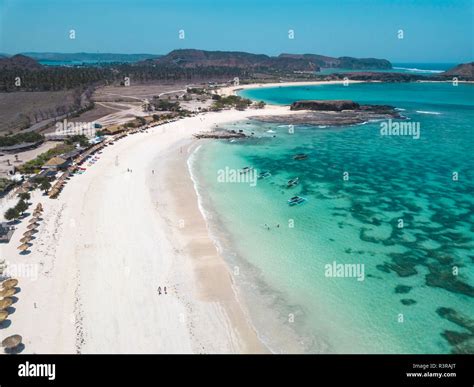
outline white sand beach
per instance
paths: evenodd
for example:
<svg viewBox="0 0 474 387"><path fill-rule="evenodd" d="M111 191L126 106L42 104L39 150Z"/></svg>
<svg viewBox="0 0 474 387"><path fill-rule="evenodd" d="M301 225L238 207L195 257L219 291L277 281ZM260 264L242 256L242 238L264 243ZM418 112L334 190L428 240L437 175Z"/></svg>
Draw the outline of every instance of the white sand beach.
<svg viewBox="0 0 474 387"><path fill-rule="evenodd" d="M8 323L0 329L2 338L16 333L22 335L25 346L23 353L261 353L267 351L258 338L236 296L231 274L209 237L205 221L198 207L197 198L186 163L191 148L198 140L193 140L191 135L226 122L241 120L256 115L290 113L288 107L269 106L264 109L207 113L152 128L146 132L130 135L105 148L98 162L88 168L84 174L73 176L57 199L50 199L36 190L31 200L33 206L41 202L45 210L30 253L24 256L16 249L30 218L24 218L9 244L1 246L1 257L7 261L10 270L34 270L17 275L20 290ZM1 203L3 212L15 199ZM163 294L157 294L159 285Z"/></svg>
<svg viewBox="0 0 474 387"><path fill-rule="evenodd" d="M329 85L332 84L344 84L346 81L336 80L331 81L301 81L289 82L269 83L265 83L245 84L233 86L225 87L218 89L217 92L220 95L224 96L235 95L238 91L242 90L258 88L265 87L278 87L301 86ZM359 83L363 83L368 81L351 80L347 80L348 84ZM373 82L379 82L377 81L370 81Z"/></svg>

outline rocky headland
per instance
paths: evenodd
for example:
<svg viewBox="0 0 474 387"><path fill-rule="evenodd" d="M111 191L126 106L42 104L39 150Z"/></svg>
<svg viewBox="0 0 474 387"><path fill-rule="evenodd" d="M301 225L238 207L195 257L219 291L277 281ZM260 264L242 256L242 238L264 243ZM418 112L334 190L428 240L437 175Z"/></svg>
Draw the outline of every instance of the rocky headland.
<svg viewBox="0 0 474 387"><path fill-rule="evenodd" d="M331 126L341 126L359 124L372 120L395 119L401 119L405 118L392 106L388 105L361 105L356 102L348 100L306 100L304 101L296 101L289 107L296 113L287 115L267 115L250 118L263 122L268 122L281 124L304 125Z"/></svg>

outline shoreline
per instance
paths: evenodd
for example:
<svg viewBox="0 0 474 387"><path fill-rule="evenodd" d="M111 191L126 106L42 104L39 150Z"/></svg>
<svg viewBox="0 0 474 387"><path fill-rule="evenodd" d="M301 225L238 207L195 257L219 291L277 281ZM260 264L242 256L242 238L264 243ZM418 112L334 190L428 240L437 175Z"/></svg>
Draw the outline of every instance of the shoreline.
<svg viewBox="0 0 474 387"><path fill-rule="evenodd" d="M192 134L214 128L220 124L242 120L252 116L291 113L287 106L270 106L259 110L211 112L151 128L142 133L127 136L104 150L98 162L88 168L84 174L73 176L57 199L52 200L35 191L30 199L34 206L40 201L46 210L29 255L20 255L16 249L29 220L29 215L19 224L9 244L0 248L10 268L28 264L36 268L35 278L20 276L18 299L8 325L1 330L2 336L21 334L25 345L24 353L264 353L268 351L260 341L245 315L236 296L232 277L225 261L218 253L207 231L205 220L202 216L190 176L172 172L177 168L159 168L162 161L173 162L172 153L192 141ZM170 218L177 208L182 211L187 206L196 216L189 218L190 226L200 230L200 242L195 242L176 230L179 215ZM168 294L158 295L157 286L167 286ZM162 182L156 189L150 180L151 176ZM182 171L188 171L185 157L180 162ZM194 195L192 200L180 192L190 192Z"/></svg>
<svg viewBox="0 0 474 387"><path fill-rule="evenodd" d="M326 85L343 84L344 80L334 80L330 81L303 81L283 82L261 83L246 84L235 86L228 86L217 90L217 94L224 96L237 95L239 91L244 90L260 88L285 87L298 86L311 86ZM452 83L452 80L419 80L414 82L406 82L409 83ZM391 83L375 80L352 80L348 79L348 84L363 83ZM459 80L458 84L474 84L474 81Z"/></svg>
<svg viewBox="0 0 474 387"><path fill-rule="evenodd" d="M248 84L233 86L224 87L217 90L217 94L222 96L237 95L237 92L243 90L259 88L284 87L297 86L310 86L323 85L342 84L346 81L333 80L335 81L302 81L286 82L262 83L258 83ZM353 80L349 80L348 83L369 83L369 81L365 81ZM370 81L371 82L380 82L378 81Z"/></svg>
<svg viewBox="0 0 474 387"><path fill-rule="evenodd" d="M261 343L254 328L245 312L242 303L236 292L234 278L228 265L221 253L215 240L211 237L208 220L203 211L190 166L190 160L196 148L200 147L199 140L191 139L176 145L169 149L164 160L160 157L152 164L167 171L166 175L156 182L151 190L153 197L157 196L160 186L166 185L169 189L164 198L166 203L161 210L161 216L174 226L168 229L168 234L171 240L175 241L175 246L188 260L192 261L190 270L194 273L196 278L194 282L198 299L218 305L224 310L232 328L229 332L220 332L217 328L212 342L208 346L214 345L219 339L219 334L226 333L230 336L222 341L231 343L235 346L225 353L267 353L268 349ZM199 312L194 311L199 317L193 327L197 337L206 337L206 326L198 324L204 315L210 320L209 312L200 307ZM212 349L212 353L221 352L218 347ZM199 347L197 343L203 339L196 339L195 347Z"/></svg>

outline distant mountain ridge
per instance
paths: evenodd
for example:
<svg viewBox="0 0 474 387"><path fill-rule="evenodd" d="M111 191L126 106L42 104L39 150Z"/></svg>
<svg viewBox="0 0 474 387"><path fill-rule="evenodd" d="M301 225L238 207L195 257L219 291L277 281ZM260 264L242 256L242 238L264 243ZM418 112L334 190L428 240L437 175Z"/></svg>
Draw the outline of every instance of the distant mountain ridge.
<svg viewBox="0 0 474 387"><path fill-rule="evenodd" d="M0 57L0 69L3 70L19 69L26 70L34 70L41 69L43 66L33 59L23 55L19 54L9 57Z"/></svg>
<svg viewBox="0 0 474 387"><path fill-rule="evenodd" d="M160 55L141 53L133 54L99 53L86 53L82 52L78 53L62 53L40 52L26 52L20 54L40 61L58 61L97 62L103 61L106 62L136 62L160 57Z"/></svg>
<svg viewBox="0 0 474 387"><path fill-rule="evenodd" d="M362 58L342 57L336 58L327 56L312 54L281 54L275 57L262 54L255 54L244 52L222 51L209 51L193 49L181 49L172 51L166 55L159 58L147 61L148 63L163 64L188 68L201 67L205 66L224 67L230 67L258 69L272 69L286 71L318 71L321 67L359 69L391 69L392 65L388 60L372 58Z"/></svg>

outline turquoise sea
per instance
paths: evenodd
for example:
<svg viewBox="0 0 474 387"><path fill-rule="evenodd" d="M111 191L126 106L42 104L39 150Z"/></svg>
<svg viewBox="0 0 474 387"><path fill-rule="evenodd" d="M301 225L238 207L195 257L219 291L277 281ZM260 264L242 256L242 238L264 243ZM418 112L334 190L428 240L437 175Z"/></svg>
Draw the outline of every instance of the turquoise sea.
<svg viewBox="0 0 474 387"><path fill-rule="evenodd" d="M388 72L403 73L430 76L438 74L455 67L457 63L393 63L391 69L379 69L381 70L374 69L360 70L348 69L326 68L322 68L319 73L323 75L326 74L338 73L355 72L365 71L376 72Z"/></svg>
<svg viewBox="0 0 474 387"><path fill-rule="evenodd" d="M275 104L287 104L300 99L350 99L363 103L391 104L412 122L420 125L420 139L407 136L380 136L380 121L339 128L296 126L292 134L287 125L264 123L255 121L227 124L228 128L255 134L251 140L207 142L196 150L190 163L203 208L210 221L210 229L229 264L252 321L262 339L273 352L386 353L429 353L474 352L474 90L474 85L438 83L363 84L287 87L245 90L242 96ZM239 170L247 165L258 171L270 171L271 176L257 181L237 182L229 178L224 181L218 177L221 170ZM328 266L333 267L357 267L364 275L358 278L345 271L344 276L328 276ZM296 194L308 199L303 205L289 207L286 201ZM298 176L300 183L292 188L286 188L286 181ZM307 160L293 160L293 154L307 153Z"/></svg>

